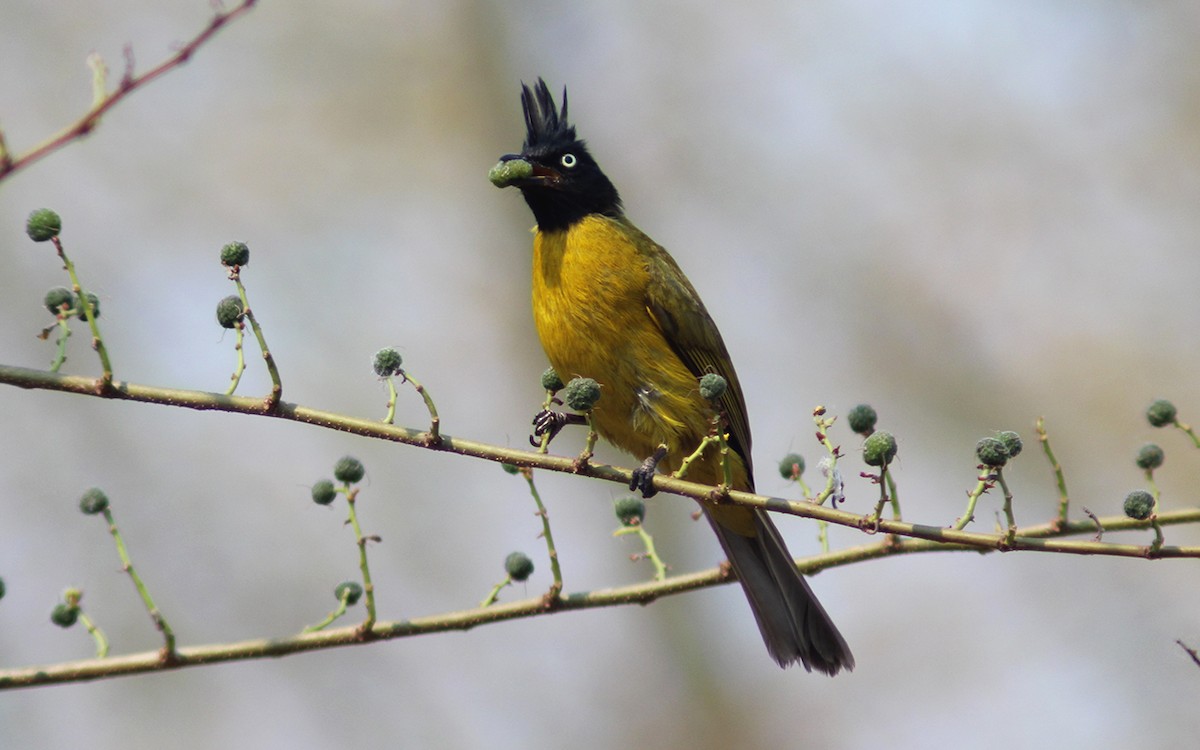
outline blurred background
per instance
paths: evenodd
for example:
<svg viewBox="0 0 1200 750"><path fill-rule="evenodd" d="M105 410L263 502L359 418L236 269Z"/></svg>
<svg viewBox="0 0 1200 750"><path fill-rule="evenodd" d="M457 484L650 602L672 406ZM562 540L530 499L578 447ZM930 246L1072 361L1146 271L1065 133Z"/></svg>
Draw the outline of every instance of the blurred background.
<svg viewBox="0 0 1200 750"><path fill-rule="evenodd" d="M975 482L974 441L1003 428L1025 436L1027 450L1007 471L1020 523L1049 520L1057 495L1032 427L1043 414L1076 504L1108 516L1144 481L1132 458L1147 440L1164 446L1163 507L1194 505L1200 456L1180 432L1151 430L1142 411L1157 396L1174 399L1184 420L1200 422L1197 333L1200 322L1200 6L1190 2L746 2L699 9L691 3L414 2L264 2L176 70L115 107L92 135L0 184L0 362L42 368L53 358L42 294L67 280L51 250L24 237L28 211L45 205L61 212L68 251L103 306L102 324L119 379L222 392L234 363L233 342L213 321L216 302L233 291L217 259L224 242L246 240L253 254L243 279L282 371L287 401L381 419L388 395L369 368L374 351L392 344L434 396L449 435L522 447L545 366L529 314L530 215L519 194L490 186L487 169L523 141L518 84L544 76L554 90L569 86L572 116L639 226L674 253L720 324L747 393L761 491L796 496L773 468L789 450L819 460L810 414L818 403L838 414L869 401L901 444L895 473L908 519L949 525ZM854 649L859 668L835 679L778 669L767 656L739 589L731 585L641 606L570 614L283 659L5 693L0 708L3 747L693 747L1187 747L1197 737L1200 671L1174 640L1200 646L1196 562L950 553L870 562L821 573L812 584ZM101 520L78 513L77 497L93 484L106 489L136 564L185 645L294 633L333 608L332 587L358 571L344 510L314 506L307 487L349 452L368 467L359 509L366 531L383 537L370 551L383 619L472 607L502 575L505 554L524 549L538 566L527 586L504 590L505 601L542 592L551 579L527 487L498 466L281 422L0 388L0 665L29 665L89 657L86 632L53 628L47 618L63 587L76 586L118 654L156 648L159 641L125 576ZM144 70L201 29L211 13L206 0L6 1L0 8L0 126L17 154L76 119L90 104L89 52L103 54L118 80L126 43ZM650 566L629 562L633 539L611 539L616 486L539 473L570 591L644 580ZM680 497L651 500L647 525L677 573L715 565L720 548ZM840 423L832 436L845 449L850 511L867 512L877 490L859 478L858 440ZM97 374L84 326L77 326L64 372ZM813 523L780 519L794 553L818 552ZM425 425L420 398L402 390L397 422ZM265 370L253 356L239 394L265 393ZM974 528L991 530L1000 500L986 496ZM1168 529L1168 543L1200 544L1197 529ZM865 542L856 531L832 529L835 547ZM1147 532L1105 538L1148 543Z"/></svg>

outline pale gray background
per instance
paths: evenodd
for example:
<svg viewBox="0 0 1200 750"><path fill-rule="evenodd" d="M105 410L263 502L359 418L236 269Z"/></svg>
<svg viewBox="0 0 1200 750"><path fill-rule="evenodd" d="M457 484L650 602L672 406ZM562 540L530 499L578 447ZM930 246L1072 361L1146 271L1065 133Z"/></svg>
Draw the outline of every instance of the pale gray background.
<svg viewBox="0 0 1200 750"><path fill-rule="evenodd" d="M103 323L119 378L222 391L232 364L232 340L213 323L214 303L231 290L215 258L222 243L242 238L254 252L245 280L283 371L288 400L378 418L387 396L368 368L374 350L395 344L436 398L450 434L521 446L545 364L528 314L529 214L518 194L490 186L486 170L522 140L517 84L540 76L570 87L573 119L624 196L632 219L676 254L722 327L747 391L762 491L790 493L772 466L789 449L817 458L809 413L820 402L839 412L868 399L901 441L897 478L911 519L951 523L974 482L973 443L993 429L1018 429L1030 448L1009 471L1022 522L1048 519L1055 503L1050 473L1033 440L1032 422L1044 413L1077 501L1107 515L1142 481L1131 457L1148 438L1164 444L1166 506L1194 504L1200 458L1181 435L1150 430L1140 413L1154 396L1174 397L1184 417L1200 422L1195 334L1200 323L1200 6L1189 2L741 2L702 10L690 3L265 2L179 69L115 109L94 135L0 185L0 362L45 366L43 291L66 280L48 249L24 238L26 213L45 204L63 213L67 245L104 305ZM740 593L732 586L639 607L567 615L278 660L0 695L0 745L7 747L732 747L1076 747L1187 746L1197 737L1200 671L1173 642L1200 643L1196 563L962 554L880 561L823 573L813 584L854 648L860 668L835 680L776 668L766 656ZM0 570L10 593L0 604L0 664L25 665L87 656L86 634L50 627L46 616L63 587L77 584L119 653L157 646L100 521L77 513L76 497L94 483L108 490L136 561L185 644L294 632L332 606L331 586L355 573L355 551L342 516L309 503L307 486L347 451L366 462L363 523L385 539L371 553L386 619L468 607L485 594L512 548L535 554L534 594L550 582L525 486L495 466L283 423L0 388ZM0 6L0 124L17 152L73 120L90 101L85 55L98 50L118 72L125 42L145 68L205 24L205 0L7 1ZM610 539L613 486L542 474L570 590L638 580L649 571L626 560L632 541ZM677 571L715 564L720 552L685 500L653 500L648 523ZM812 524L782 520L796 553L816 551ZM67 371L97 372L79 327ZM875 489L854 478L850 509L865 512ZM399 421L422 424L420 400L404 392ZM266 379L255 361L241 392L262 392ZM976 527L990 529L998 500L985 498ZM1196 530L1170 530L1171 542L1200 543ZM834 530L839 547L864 541L856 532ZM853 457L858 441L841 428L836 437Z"/></svg>

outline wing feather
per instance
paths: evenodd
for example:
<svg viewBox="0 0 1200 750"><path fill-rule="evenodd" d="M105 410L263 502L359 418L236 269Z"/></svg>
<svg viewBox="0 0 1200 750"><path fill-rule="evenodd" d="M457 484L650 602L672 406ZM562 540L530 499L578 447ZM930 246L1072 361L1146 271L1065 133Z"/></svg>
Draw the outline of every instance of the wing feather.
<svg viewBox="0 0 1200 750"><path fill-rule="evenodd" d="M646 308L674 352L697 379L708 373L720 374L728 383L728 388L717 404L725 416L730 434L730 445L741 458L747 469L747 474L752 478L751 437L743 393L730 357L718 329L696 291L672 257L665 250L643 235L644 241L653 246L650 252L663 262L650 264L650 279L646 292Z"/></svg>

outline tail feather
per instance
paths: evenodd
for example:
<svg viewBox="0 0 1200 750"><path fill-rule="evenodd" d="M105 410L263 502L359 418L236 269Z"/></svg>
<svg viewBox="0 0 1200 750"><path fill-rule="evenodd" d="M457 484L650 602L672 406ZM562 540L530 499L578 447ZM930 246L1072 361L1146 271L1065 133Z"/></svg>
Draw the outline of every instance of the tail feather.
<svg viewBox="0 0 1200 750"><path fill-rule="evenodd" d="M744 590L770 655L784 668L799 661L807 671L817 670L832 676L844 668L849 672L855 665L854 658L846 642L796 567L778 530L765 512L756 510L754 524L757 533L753 536L745 536L725 527L706 514Z"/></svg>

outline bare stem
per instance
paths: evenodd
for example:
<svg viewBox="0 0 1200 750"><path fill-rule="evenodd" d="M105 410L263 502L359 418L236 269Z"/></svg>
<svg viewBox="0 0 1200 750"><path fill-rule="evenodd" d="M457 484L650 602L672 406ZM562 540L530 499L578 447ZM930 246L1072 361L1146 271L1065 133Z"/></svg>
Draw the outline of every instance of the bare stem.
<svg viewBox="0 0 1200 750"><path fill-rule="evenodd" d="M537 507L536 515L541 519L543 529L542 535L546 544L553 578L553 583L549 595L553 598L557 598L563 588L563 579L557 551L554 541L547 511L534 481L532 469L527 467L522 469L521 474L526 480L531 494Z"/></svg>
<svg viewBox="0 0 1200 750"><path fill-rule="evenodd" d="M1058 518L1062 523L1066 523L1068 519L1069 499L1068 492L1062 468L1051 448L1047 432L1044 425L1044 417L1038 417L1036 424L1036 431L1039 440L1042 444L1043 450L1053 470L1060 500Z"/></svg>
<svg viewBox="0 0 1200 750"><path fill-rule="evenodd" d="M93 102L91 108L75 122L23 154L13 157L0 137L0 181L18 171L29 166L66 145L87 135L96 127L104 114L134 91L164 74L188 61L194 52L227 24L245 13L255 5L258 0L244 0L230 10L216 13L210 20L205 29L158 65L137 76L132 75L132 69L125 72L116 90L108 94L106 86L106 78L98 73L96 64L92 63L93 77Z"/></svg>
<svg viewBox="0 0 1200 750"><path fill-rule="evenodd" d="M168 661L172 658L176 650L176 640L172 629L158 608L144 583L134 567L113 516L110 508L105 507L102 511L116 546L124 571L128 574L145 606L156 628L162 633L164 640L163 653Z"/></svg>

